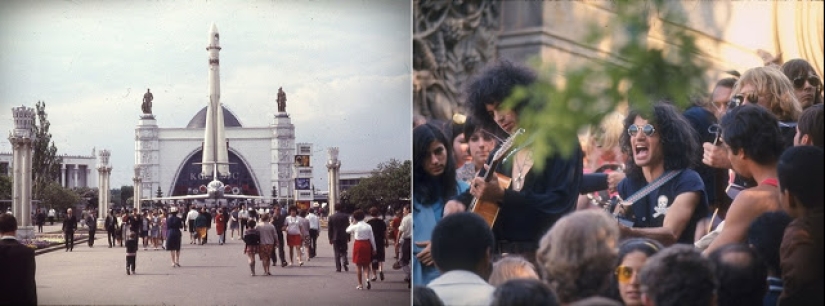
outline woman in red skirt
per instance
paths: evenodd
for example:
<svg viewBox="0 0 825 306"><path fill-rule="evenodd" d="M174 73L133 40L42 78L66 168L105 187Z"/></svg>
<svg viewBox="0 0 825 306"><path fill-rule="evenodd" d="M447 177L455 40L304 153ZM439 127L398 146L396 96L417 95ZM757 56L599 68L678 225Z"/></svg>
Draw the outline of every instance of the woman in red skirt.
<svg viewBox="0 0 825 306"><path fill-rule="evenodd" d="M294 253L297 252L299 265L303 267L301 248L303 239L302 238L300 226L300 220L297 216L297 209L294 205L289 208L289 216L286 216L283 230L287 232L287 246L289 247L290 261L289 266L294 265Z"/></svg>
<svg viewBox="0 0 825 306"><path fill-rule="evenodd" d="M352 216L353 220L350 225L346 230L347 233L353 234L355 240L353 248L353 263L357 266L358 280L358 285L355 289L363 290L362 279L366 279L367 289L371 289L369 274L372 255L376 253L376 247L375 240L371 226L363 221L365 217L365 213L359 209L354 212Z"/></svg>

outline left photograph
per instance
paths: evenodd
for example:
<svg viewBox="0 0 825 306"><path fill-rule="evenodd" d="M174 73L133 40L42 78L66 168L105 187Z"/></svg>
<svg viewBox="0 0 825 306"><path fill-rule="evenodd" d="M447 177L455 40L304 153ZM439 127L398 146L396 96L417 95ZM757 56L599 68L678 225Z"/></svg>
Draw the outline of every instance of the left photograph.
<svg viewBox="0 0 825 306"><path fill-rule="evenodd" d="M412 38L410 2L372 0L356 2L312 1L233 3L140 2L136 3L3 2L0 8L0 55L0 129L10 135L0 140L0 253L15 257L1 259L2 287L21 294L0 296L0 304L174 305L407 305L412 302L408 272L399 267L399 226L411 199ZM95 284L92 291L73 286L80 280Z"/></svg>

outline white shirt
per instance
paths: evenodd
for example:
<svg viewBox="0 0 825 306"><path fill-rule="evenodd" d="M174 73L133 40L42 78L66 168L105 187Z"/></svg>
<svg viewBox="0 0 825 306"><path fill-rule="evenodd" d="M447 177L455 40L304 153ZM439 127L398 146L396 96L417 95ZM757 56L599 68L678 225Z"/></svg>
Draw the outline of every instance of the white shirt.
<svg viewBox="0 0 825 306"><path fill-rule="evenodd" d="M355 240L369 240L372 246L372 250L377 250L372 229L372 227L363 220L353 224L349 225L346 232L354 235Z"/></svg>
<svg viewBox="0 0 825 306"><path fill-rule="evenodd" d="M319 230L320 228L320 221L318 217L318 216L313 213L309 213L306 218L309 222L310 226L310 229Z"/></svg>
<svg viewBox="0 0 825 306"><path fill-rule="evenodd" d="M195 220L199 214L197 210L191 209L187 215L187 219L190 220Z"/></svg>
<svg viewBox="0 0 825 306"><path fill-rule="evenodd" d="M492 301L493 295L495 288L476 274L468 271L458 270L454 270L445 273L432 280L427 286L435 292L442 301L444 305L454 305L458 306L465 305L490 305Z"/></svg>
<svg viewBox="0 0 825 306"><path fill-rule="evenodd" d="M401 234L401 238L403 239L407 239L411 238L412 232L412 214L408 214L403 217L401 222L399 226L399 230Z"/></svg>
<svg viewBox="0 0 825 306"><path fill-rule="evenodd" d="M240 209L238 213L238 218L241 219L247 219L248 217L248 213L246 209Z"/></svg>
<svg viewBox="0 0 825 306"><path fill-rule="evenodd" d="M300 227L300 221L298 217L287 216L285 220L285 224L287 233L291 235L299 235L301 234Z"/></svg>

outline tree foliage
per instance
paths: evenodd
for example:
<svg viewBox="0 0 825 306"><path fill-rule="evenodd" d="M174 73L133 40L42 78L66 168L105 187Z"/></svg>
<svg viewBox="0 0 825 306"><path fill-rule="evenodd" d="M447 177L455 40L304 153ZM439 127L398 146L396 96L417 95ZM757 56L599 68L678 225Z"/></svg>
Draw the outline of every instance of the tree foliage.
<svg viewBox="0 0 825 306"><path fill-rule="evenodd" d="M87 208L96 208L99 203L99 192L98 188L81 187L73 189L77 193L81 200L85 204Z"/></svg>
<svg viewBox="0 0 825 306"><path fill-rule="evenodd" d="M12 194L12 188L13 184L11 176L0 175L0 200L11 200Z"/></svg>
<svg viewBox="0 0 825 306"><path fill-rule="evenodd" d="M383 210L388 205L392 205L394 210L402 203L402 199L409 199L411 192L411 160L406 160L402 162L394 159L389 161L380 163L372 172L371 176L360 181L358 185L354 186L346 191L348 201L356 207L354 208L365 209L376 206Z"/></svg>
<svg viewBox="0 0 825 306"><path fill-rule="evenodd" d="M562 74L554 63L531 62L538 74L538 81L529 86L516 88L513 93L502 105L506 108L512 108L517 102L526 100L528 104L519 114L519 125L532 135L536 167L543 167L544 158L558 150L569 155L577 142L577 133L589 125L596 125L608 114L624 105L648 114L657 100L668 99L679 108L689 105L689 95L704 91L707 83L704 77L708 64L701 59L694 37L681 26L672 24L682 22L681 17L671 13L666 7L669 3L662 0L638 1L620 0L612 2L616 16L609 20L589 20L587 35L581 39L586 45L595 46L609 39L613 42L613 57L589 62L581 65L567 68ZM649 46L647 41L652 22L656 22L667 40L662 48ZM617 33L605 29L616 29Z"/></svg>
<svg viewBox="0 0 825 306"><path fill-rule="evenodd" d="M81 203L81 197L73 190L63 187L57 182L52 181L46 183L41 192L41 204L45 207L52 207L59 211L64 211L69 208L75 207L75 205Z"/></svg>
<svg viewBox="0 0 825 306"><path fill-rule="evenodd" d="M36 112L37 120L33 127L34 138L32 144L33 199L44 199L46 187L60 178L60 166L62 162L62 158L57 155L57 149L54 143L51 139L52 135L49 131L50 127L50 123L45 109L46 105L43 101L36 102Z"/></svg>

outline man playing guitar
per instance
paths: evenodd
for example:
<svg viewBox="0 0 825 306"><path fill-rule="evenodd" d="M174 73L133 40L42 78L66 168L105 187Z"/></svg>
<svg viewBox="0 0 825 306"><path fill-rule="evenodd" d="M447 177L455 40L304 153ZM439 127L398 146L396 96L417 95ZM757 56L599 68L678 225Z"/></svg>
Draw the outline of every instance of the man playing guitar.
<svg viewBox="0 0 825 306"><path fill-rule="evenodd" d="M497 203L500 209L492 227L496 238L496 254L520 254L534 263L539 239L559 218L575 209L579 186L581 181L583 153L577 141L570 157L555 153L547 157L542 170L533 169L533 154L528 140L524 145L517 147L510 153L505 155L499 167L495 171L500 175L511 178L511 184L505 188L501 186L497 175L492 175L489 181L484 181L485 169L470 183L470 189L447 203L444 214L466 210L472 199L476 198L480 201ZM527 68L506 62L495 63L468 85L468 106L473 117L489 131L497 131L512 134L518 130L518 114L528 104L526 100L521 102L511 110L506 110L500 105L511 93L516 86L526 86L536 81L536 74ZM487 165L492 163L493 153Z"/></svg>

